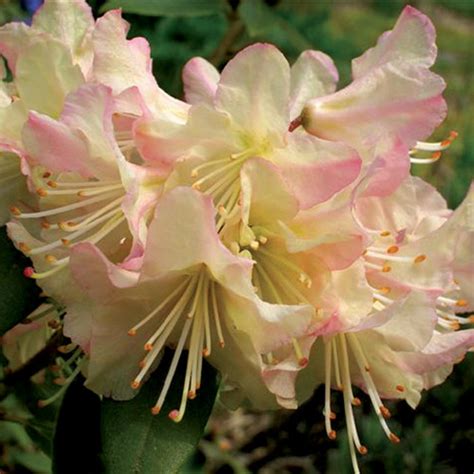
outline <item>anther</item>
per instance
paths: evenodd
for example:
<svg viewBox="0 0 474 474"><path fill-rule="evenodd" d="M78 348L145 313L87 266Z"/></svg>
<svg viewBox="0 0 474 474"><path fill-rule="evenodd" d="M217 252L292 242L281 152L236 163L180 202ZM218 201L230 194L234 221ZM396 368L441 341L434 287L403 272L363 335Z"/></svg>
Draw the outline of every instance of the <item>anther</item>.
<svg viewBox="0 0 474 474"><path fill-rule="evenodd" d="M335 430L331 430L328 434L328 438L332 440L335 440L337 436L336 432Z"/></svg>
<svg viewBox="0 0 474 474"><path fill-rule="evenodd" d="M134 380L133 382L132 380L130 387L131 385L131 388L135 390L139 388L140 384L141 383L136 380Z"/></svg>
<svg viewBox="0 0 474 474"><path fill-rule="evenodd" d="M431 154L431 158L434 160L438 160L440 159L442 155L441 151L436 151Z"/></svg>
<svg viewBox="0 0 474 474"><path fill-rule="evenodd" d="M207 357L209 356L211 352L210 353L209 347L208 349L207 347L203 349L202 352L203 357Z"/></svg>
<svg viewBox="0 0 474 474"><path fill-rule="evenodd" d="M54 264L57 260L57 258L53 255L48 254L48 255L45 256L45 261L50 264Z"/></svg>
<svg viewBox="0 0 474 474"><path fill-rule="evenodd" d="M382 415L385 419L387 419L391 418L391 413L388 408L382 405L379 408Z"/></svg>
<svg viewBox="0 0 474 474"><path fill-rule="evenodd" d="M50 179L47 183L48 186L52 188L57 188L57 183L55 181L51 180Z"/></svg>
<svg viewBox="0 0 474 474"><path fill-rule="evenodd" d="M168 415L169 418L173 421L178 422L179 420L179 411L175 409L171 411L170 411Z"/></svg>
<svg viewBox="0 0 474 474"><path fill-rule="evenodd" d="M354 397L352 400L352 405L355 406L361 406L361 401L358 397Z"/></svg>
<svg viewBox="0 0 474 474"><path fill-rule="evenodd" d="M379 291L384 294L386 294L390 293L391 289L390 287L381 287Z"/></svg>
<svg viewBox="0 0 474 474"><path fill-rule="evenodd" d="M391 232L389 231L382 231L380 234L381 237L386 237L391 235Z"/></svg>
<svg viewBox="0 0 474 474"><path fill-rule="evenodd" d="M368 449L364 445L360 445L358 449L359 453L362 455L366 455L368 453Z"/></svg>
<svg viewBox="0 0 474 474"><path fill-rule="evenodd" d="M227 215L228 213L227 208L226 210L225 206L221 205L218 207L218 211L219 215L223 217Z"/></svg>
<svg viewBox="0 0 474 474"><path fill-rule="evenodd" d="M400 438L393 433L390 433L389 436L390 441L395 444L401 443L400 442Z"/></svg>
<svg viewBox="0 0 474 474"><path fill-rule="evenodd" d="M460 299L456 301L456 306L463 307L467 306L468 304L467 300L463 299Z"/></svg>
<svg viewBox="0 0 474 474"><path fill-rule="evenodd" d="M265 244L267 243L268 239L266 236L262 235L261 234L258 238L259 242L264 245Z"/></svg>
<svg viewBox="0 0 474 474"><path fill-rule="evenodd" d="M155 406L153 407L152 407L151 411L152 415L158 415L160 413L161 409L161 407L159 406Z"/></svg>
<svg viewBox="0 0 474 474"><path fill-rule="evenodd" d="M192 188L199 191L201 188L200 183L198 182L196 182L192 184Z"/></svg>
<svg viewBox="0 0 474 474"><path fill-rule="evenodd" d="M46 179L50 177L51 177L51 172L46 172L42 175L44 179Z"/></svg>
<svg viewBox="0 0 474 474"><path fill-rule="evenodd" d="M382 271L382 272L387 273L391 271L391 266L390 266L386 264L384 266L383 264Z"/></svg>
<svg viewBox="0 0 474 474"><path fill-rule="evenodd" d="M36 191L37 195L41 197L46 197L48 195L47 191L43 188L38 188Z"/></svg>
<svg viewBox="0 0 474 474"><path fill-rule="evenodd" d="M148 352L149 352L153 349L153 345L149 343L146 343L144 346L144 350Z"/></svg>
<svg viewBox="0 0 474 474"><path fill-rule="evenodd" d="M250 243L250 247L255 251L258 250L259 246L259 242L255 240Z"/></svg>
<svg viewBox="0 0 474 474"><path fill-rule="evenodd" d="M225 342L222 340L219 341L219 346L222 348L226 347L225 346Z"/></svg>
<svg viewBox="0 0 474 474"><path fill-rule="evenodd" d="M53 319L54 320L51 320L47 323L50 328L53 329L58 329L61 325L58 321Z"/></svg>
<svg viewBox="0 0 474 474"><path fill-rule="evenodd" d="M70 245L70 241L69 239L61 238L61 241L64 246L66 246Z"/></svg>
<svg viewBox="0 0 474 474"><path fill-rule="evenodd" d="M191 176L192 178L196 178L198 176L198 172L197 169L193 169L191 172Z"/></svg>
<svg viewBox="0 0 474 474"><path fill-rule="evenodd" d="M399 247L395 245L390 246L387 250L387 253L390 254L394 254L398 252L399 251Z"/></svg>
<svg viewBox="0 0 474 474"><path fill-rule="evenodd" d="M336 418L336 413L332 411L331 411L329 415L329 417L331 420L335 420Z"/></svg>
<svg viewBox="0 0 474 474"><path fill-rule="evenodd" d="M397 385L396 388L397 391L401 393L402 393L406 390L405 389L403 385Z"/></svg>
<svg viewBox="0 0 474 474"><path fill-rule="evenodd" d="M133 329L128 330L128 335L131 336L135 336L137 334L136 330L132 328Z"/></svg>
<svg viewBox="0 0 474 474"><path fill-rule="evenodd" d="M41 227L44 229L49 229L51 227L50 223L46 221L42 221L41 223Z"/></svg>
<svg viewBox="0 0 474 474"><path fill-rule="evenodd" d="M415 262L416 264L424 262L426 259L427 258L426 255L421 255L417 256L414 260L414 264Z"/></svg>
<svg viewBox="0 0 474 474"><path fill-rule="evenodd" d="M31 267L26 267L23 271L23 275L28 278L30 278L34 275L35 271L33 267L29 266Z"/></svg>
<svg viewBox="0 0 474 474"><path fill-rule="evenodd" d="M191 400L195 399L196 397L196 392L194 391L188 391L187 398Z"/></svg>
<svg viewBox="0 0 474 474"><path fill-rule="evenodd" d="M13 207L10 207L10 211L13 215L18 216L22 215L21 214L21 212L19 208L15 206L11 206Z"/></svg>
<svg viewBox="0 0 474 474"><path fill-rule="evenodd" d="M309 362L307 357L301 357L300 359L299 357L298 363L300 367L306 367L308 363Z"/></svg>
<svg viewBox="0 0 474 474"><path fill-rule="evenodd" d="M31 249L26 243L22 242L21 241L18 245L20 250L24 253L29 253Z"/></svg>

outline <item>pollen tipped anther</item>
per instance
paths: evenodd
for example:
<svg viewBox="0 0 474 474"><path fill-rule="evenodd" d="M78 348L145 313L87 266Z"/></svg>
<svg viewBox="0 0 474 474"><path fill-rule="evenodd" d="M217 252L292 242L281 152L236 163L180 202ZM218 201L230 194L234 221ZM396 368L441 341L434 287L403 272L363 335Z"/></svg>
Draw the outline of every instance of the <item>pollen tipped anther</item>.
<svg viewBox="0 0 474 474"><path fill-rule="evenodd" d="M368 452L368 450L366 446L362 445L358 447L358 452L362 455L366 455Z"/></svg>
<svg viewBox="0 0 474 474"><path fill-rule="evenodd" d="M46 221L42 221L41 223L41 227L44 229L48 229L52 226L51 225L50 223Z"/></svg>
<svg viewBox="0 0 474 474"><path fill-rule="evenodd" d="M456 306L463 307L467 306L468 304L467 300L463 299L460 299L456 301Z"/></svg>
<svg viewBox="0 0 474 474"><path fill-rule="evenodd" d="M386 264L384 266L383 264L382 271L383 273L387 273L391 271L392 267Z"/></svg>
<svg viewBox="0 0 474 474"><path fill-rule="evenodd" d="M329 414L330 421L331 420L335 420L336 418L336 413L332 411Z"/></svg>
<svg viewBox="0 0 474 474"><path fill-rule="evenodd" d="M209 356L211 352L210 353L209 347L208 349L207 347L203 349L202 352L203 357L207 357Z"/></svg>
<svg viewBox="0 0 474 474"><path fill-rule="evenodd" d="M132 380L130 387L131 385L131 388L135 390L139 388L140 384L140 382L135 380L133 382Z"/></svg>
<svg viewBox="0 0 474 474"><path fill-rule="evenodd" d="M219 215L223 217L227 215L228 213L227 208L226 210L225 206L221 205L218 207L218 211Z"/></svg>
<svg viewBox="0 0 474 474"><path fill-rule="evenodd" d="M50 179L47 183L48 186L52 188L57 188L57 183L55 181L51 180Z"/></svg>
<svg viewBox="0 0 474 474"><path fill-rule="evenodd" d="M308 363L309 362L307 357L303 357L298 360L298 365L301 367L306 367Z"/></svg>
<svg viewBox="0 0 474 474"><path fill-rule="evenodd" d="M153 349L153 345L149 343L146 343L144 346L144 350L148 352L149 352Z"/></svg>
<svg viewBox="0 0 474 474"><path fill-rule="evenodd" d="M442 152L441 151L437 151L432 153L431 158L434 160L439 160L441 158L442 154Z"/></svg>
<svg viewBox="0 0 474 474"><path fill-rule="evenodd" d="M192 391L189 391L187 395L188 399L192 400L196 398L196 392L191 390Z"/></svg>
<svg viewBox="0 0 474 474"><path fill-rule="evenodd" d="M265 244L267 243L268 239L266 236L262 235L258 237L259 242L264 245Z"/></svg>
<svg viewBox="0 0 474 474"><path fill-rule="evenodd" d="M399 251L399 247L395 245L390 246L387 250L387 253L390 254L394 254L398 252Z"/></svg>
<svg viewBox="0 0 474 474"><path fill-rule="evenodd" d="M401 443L400 442L400 438L393 433L390 433L389 436L390 441L395 444Z"/></svg>
<svg viewBox="0 0 474 474"><path fill-rule="evenodd" d="M45 261L50 264L53 264L57 262L57 258L53 255L48 254L48 255L45 256Z"/></svg>
<svg viewBox="0 0 474 474"><path fill-rule="evenodd" d="M21 212L19 208L15 206L11 206L13 207L10 207L10 211L13 215L18 216L22 215L21 214Z"/></svg>
<svg viewBox="0 0 474 474"><path fill-rule="evenodd" d="M23 271L23 275L28 278L32 278L35 272L34 268L30 266L31 267L26 267Z"/></svg>
<svg viewBox="0 0 474 474"><path fill-rule="evenodd" d="M397 385L396 388L397 391L401 393L403 393L405 391L405 387L402 385Z"/></svg>
<svg viewBox="0 0 474 474"><path fill-rule="evenodd" d="M136 329L132 328L133 329L128 330L128 335L131 336L135 336L137 333Z"/></svg>
<svg viewBox="0 0 474 474"><path fill-rule="evenodd" d="M66 246L70 245L70 241L69 239L61 238L61 241L64 246Z"/></svg>
<svg viewBox="0 0 474 474"><path fill-rule="evenodd" d="M391 418L391 413L388 408L382 405L379 407L382 415L385 419L387 419Z"/></svg>
<svg viewBox="0 0 474 474"><path fill-rule="evenodd" d="M414 263L416 263L416 264L424 262L427 258L425 254L424 256L423 254L418 256L414 259Z"/></svg>
<svg viewBox="0 0 474 474"><path fill-rule="evenodd" d="M380 292L384 294L386 294L390 293L391 289L390 287L382 287L381 289L380 287Z"/></svg>
<svg viewBox="0 0 474 474"><path fill-rule="evenodd" d="M36 191L37 195L41 197L45 197L49 194L48 193L44 188L38 188Z"/></svg>
<svg viewBox="0 0 474 474"><path fill-rule="evenodd" d="M161 409L161 407L159 406L155 406L151 408L151 411L152 415L158 415L160 413Z"/></svg>
<svg viewBox="0 0 474 474"><path fill-rule="evenodd" d="M355 406L361 406L361 401L358 397L354 397L352 400L352 405Z"/></svg>
<svg viewBox="0 0 474 474"><path fill-rule="evenodd" d="M391 235L391 232L389 231L382 231L380 234L381 237L386 237Z"/></svg>
<svg viewBox="0 0 474 474"><path fill-rule="evenodd" d="M29 253L31 249L26 243L22 242L21 241L18 245L19 249L24 253Z"/></svg>
<svg viewBox="0 0 474 474"><path fill-rule="evenodd" d="M331 430L328 434L328 438L332 440L335 440L337 436L337 434L335 430Z"/></svg>
<svg viewBox="0 0 474 474"><path fill-rule="evenodd" d="M259 245L260 245L258 241L256 240L255 240L250 243L250 245L251 249L255 251L259 249Z"/></svg>
<svg viewBox="0 0 474 474"><path fill-rule="evenodd" d="M226 347L225 346L225 342L222 340L219 341L219 346L222 348Z"/></svg>
<svg viewBox="0 0 474 474"><path fill-rule="evenodd" d="M47 172L49 171L45 172L42 176L45 180L46 179L50 177L51 177L51 172Z"/></svg>
<svg viewBox="0 0 474 474"><path fill-rule="evenodd" d="M168 416L171 420L175 422L179 422L180 421L179 416L179 411L175 409L171 411L170 411L168 415Z"/></svg>

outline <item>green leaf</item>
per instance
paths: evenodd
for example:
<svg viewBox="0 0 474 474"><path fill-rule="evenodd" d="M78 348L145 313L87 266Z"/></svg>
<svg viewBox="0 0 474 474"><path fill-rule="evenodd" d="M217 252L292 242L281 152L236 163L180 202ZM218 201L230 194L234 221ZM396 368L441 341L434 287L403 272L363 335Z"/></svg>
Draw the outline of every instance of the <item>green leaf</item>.
<svg viewBox="0 0 474 474"><path fill-rule="evenodd" d="M228 8L226 0L108 0L100 10L104 11L115 8L122 8L123 12L151 16L203 16L223 12Z"/></svg>
<svg viewBox="0 0 474 474"><path fill-rule="evenodd" d="M169 392L161 414L153 416L150 411L158 397L171 360L171 351L167 351L158 369L144 385L137 396L130 401L120 402L109 400L103 400L101 416L103 459L105 470L108 474L170 474L178 472L180 467L191 454L202 436L216 397L218 386L218 379L216 371L204 361L202 375L202 386L195 400L189 400L183 420L179 423L172 422L166 415L173 409L178 408L180 402L185 368L185 359L181 361Z"/></svg>
<svg viewBox="0 0 474 474"><path fill-rule="evenodd" d="M288 42L299 50L310 49L312 44L294 27L261 0L242 0L239 6L238 12L247 29L249 36L253 38L258 37L262 39L274 35L276 28L283 32Z"/></svg>
<svg viewBox="0 0 474 474"><path fill-rule="evenodd" d="M58 416L53 445L53 474L70 474L71 472L96 473L104 472L100 459L100 414L101 406L100 397L82 385L85 380L81 377L77 377L66 390ZM127 457L127 446L123 445L122 456Z"/></svg>
<svg viewBox="0 0 474 474"><path fill-rule="evenodd" d="M15 249L6 232L6 227L0 229L0 335L2 335L22 320L32 311L38 306L40 290L33 280L26 278L23 274L23 269L31 264L25 256Z"/></svg>

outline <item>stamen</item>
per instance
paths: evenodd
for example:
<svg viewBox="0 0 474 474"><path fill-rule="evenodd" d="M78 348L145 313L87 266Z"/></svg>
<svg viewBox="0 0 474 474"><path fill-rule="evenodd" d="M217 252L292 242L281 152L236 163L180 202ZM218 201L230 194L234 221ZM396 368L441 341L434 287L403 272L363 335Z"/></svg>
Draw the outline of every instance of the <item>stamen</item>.
<svg viewBox="0 0 474 474"><path fill-rule="evenodd" d="M332 366L331 355L332 351L331 347L333 342L330 340L325 343L325 405L324 409L325 423L326 432L329 439L334 440L336 439L336 432L332 429L331 422L331 364Z"/></svg>

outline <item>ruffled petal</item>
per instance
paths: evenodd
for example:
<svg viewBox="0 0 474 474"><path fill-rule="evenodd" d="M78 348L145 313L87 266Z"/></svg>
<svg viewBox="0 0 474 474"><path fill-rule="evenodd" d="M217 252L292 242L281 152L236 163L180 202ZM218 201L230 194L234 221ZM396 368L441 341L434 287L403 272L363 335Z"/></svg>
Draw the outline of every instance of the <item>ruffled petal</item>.
<svg viewBox="0 0 474 474"><path fill-rule="evenodd" d="M226 66L222 72L217 91L215 101L216 107L230 114L235 125L243 134L252 137L258 142L282 143L283 135L288 128L289 120L288 104L290 87L290 68L288 62L279 50L272 45L259 43L248 47L236 55Z"/></svg>
<svg viewBox="0 0 474 474"><path fill-rule="evenodd" d="M64 44L57 40L42 38L38 38L23 51L19 55L16 62L15 77L15 82L19 95L24 102L27 108L57 118L62 110L66 96L84 83L84 77L79 67L73 64L70 51Z"/></svg>
<svg viewBox="0 0 474 474"><path fill-rule="evenodd" d="M199 57L195 57L188 61L183 68L183 82L186 101L191 104L195 104L203 102L212 105L220 77L219 73L213 65L203 58Z"/></svg>
<svg viewBox="0 0 474 474"><path fill-rule="evenodd" d="M416 9L406 5L393 29L382 34L376 46L368 50L360 57L353 60L352 65L353 78L357 79L367 74L375 68L387 63L398 63L402 65L412 64L418 67L428 68L433 65L437 54L437 48L435 44L436 33L433 25L429 18Z"/></svg>
<svg viewBox="0 0 474 474"><path fill-rule="evenodd" d="M111 10L98 20L93 34L94 56L93 72L96 80L112 88L114 93L117 94L130 87L137 86L145 99L148 106L157 117L161 117L172 122L183 122L186 118L188 105L171 97L159 88L153 76L151 67L150 46L144 38L138 37L131 40L125 39L130 25L121 18L120 10Z"/></svg>
<svg viewBox="0 0 474 474"><path fill-rule="evenodd" d="M307 101L311 99L330 94L334 92L339 78L337 70L331 58L320 51L308 50L302 52L291 68L290 119L298 117Z"/></svg>

